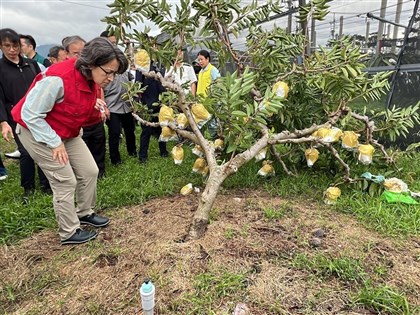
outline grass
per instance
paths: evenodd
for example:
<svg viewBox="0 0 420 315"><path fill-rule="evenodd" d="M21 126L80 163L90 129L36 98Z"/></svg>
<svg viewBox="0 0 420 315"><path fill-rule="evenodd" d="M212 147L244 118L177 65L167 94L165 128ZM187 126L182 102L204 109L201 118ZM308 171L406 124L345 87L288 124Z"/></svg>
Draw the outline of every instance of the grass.
<svg viewBox="0 0 420 315"><path fill-rule="evenodd" d="M195 157L186 147L184 162L176 167L171 158L160 158L158 154L157 143L154 139L151 143L149 162L141 165L136 158L128 157L123 146L121 150L124 163L117 167L112 167L107 156L106 177L98 182L98 209L108 209L140 204L152 198L177 194L182 186L190 182L195 186L204 187L202 176L191 172L191 168ZM57 228L52 206L51 197L38 192L32 197L28 206L22 203L22 190L19 184L19 171L17 162L6 160L9 177L6 181L0 183L0 242L9 244L44 229ZM299 170L299 177L288 177L276 164L276 177L267 179L256 176L261 164L251 161L234 175L227 179L223 186L227 189L240 188L254 188L263 189L274 195L290 198L321 201L323 191L332 183L340 181L340 176L331 173L331 164L320 162L310 169L303 165L295 165ZM389 204L377 197L372 197L359 189L349 185L340 185L342 195L334 209L355 216L368 227L384 234L402 237L420 235L420 209L419 205ZM402 172L393 171L386 176L404 179L412 191L420 191L420 163L416 162L420 156L418 152L414 157L403 157L397 163ZM374 174L385 173L381 167L357 165L352 163L353 174L361 174L367 170ZM264 216L268 219L282 218L285 209L265 209ZM1 142L0 147L1 152L13 151L14 147ZM212 219L217 221L218 211L214 211ZM171 149L173 144L169 144L167 149Z"/></svg>
<svg viewBox="0 0 420 315"><path fill-rule="evenodd" d="M297 254L291 263L294 268L307 270L321 277L335 277L343 281L361 283L366 277L366 273L363 268L362 264L360 260L348 257L331 257L319 254L311 258L304 254Z"/></svg>
<svg viewBox="0 0 420 315"><path fill-rule="evenodd" d="M388 286L384 285L376 286L376 287L371 284L366 284L366 286L362 288L354 298L352 303L355 305L362 305L375 311L381 314L400 315L418 314L417 311L420 311L420 309L416 307L410 305L406 297L394 289Z"/></svg>

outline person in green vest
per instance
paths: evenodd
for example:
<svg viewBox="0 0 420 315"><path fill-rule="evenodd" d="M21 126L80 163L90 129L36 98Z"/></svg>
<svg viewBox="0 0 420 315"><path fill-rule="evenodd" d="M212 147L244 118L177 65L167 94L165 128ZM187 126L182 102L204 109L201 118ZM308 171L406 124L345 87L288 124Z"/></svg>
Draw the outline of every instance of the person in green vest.
<svg viewBox="0 0 420 315"><path fill-rule="evenodd" d="M214 66L210 62L211 59L210 54L207 50L200 50L197 56L197 60L200 66L201 66L201 70L198 75L198 81L196 94L201 97L206 98L208 94L209 86L210 88L211 83L221 76L219 70ZM208 128L210 135L212 139L217 139L217 131L220 124L216 119L211 119L209 122Z"/></svg>

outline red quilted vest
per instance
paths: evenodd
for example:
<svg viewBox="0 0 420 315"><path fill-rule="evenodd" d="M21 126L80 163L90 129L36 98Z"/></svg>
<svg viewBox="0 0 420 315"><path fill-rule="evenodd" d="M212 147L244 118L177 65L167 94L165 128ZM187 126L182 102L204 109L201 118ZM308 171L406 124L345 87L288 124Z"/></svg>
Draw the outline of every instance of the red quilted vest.
<svg viewBox="0 0 420 315"><path fill-rule="evenodd" d="M64 98L62 102L55 104L51 111L47 114L45 119L54 131L63 139L73 138L79 135L81 127L97 123L101 121L100 112L94 108L98 94L98 85L88 81L75 67L76 57L66 61L50 66L45 73L41 73L37 75L25 96L13 107L12 112L13 119L19 124L27 128L27 127L21 116L22 107L28 105L25 105L26 96L38 81L42 80L44 76L58 76L63 80L64 90Z"/></svg>

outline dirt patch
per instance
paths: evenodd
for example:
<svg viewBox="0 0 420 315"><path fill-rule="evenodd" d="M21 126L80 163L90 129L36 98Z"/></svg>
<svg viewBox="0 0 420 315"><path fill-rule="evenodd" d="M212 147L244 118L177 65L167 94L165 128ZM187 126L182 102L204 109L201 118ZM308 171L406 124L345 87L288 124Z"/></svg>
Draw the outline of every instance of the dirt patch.
<svg viewBox="0 0 420 315"><path fill-rule="evenodd" d="M79 246L61 246L54 231L46 231L38 233L14 246L2 247L0 253L0 312L8 314L139 314L141 310L138 289L144 277L151 277L156 285L156 314L231 314L236 304L242 302L247 304L252 314L370 314L369 310L350 305L351 298L361 284L332 276L321 278L310 270L298 267L294 262L298 254L309 258L321 255L328 257L347 257L360 260L372 280L397 288L407 296L411 304L420 305L420 253L419 238L401 241L387 238L365 229L350 216L338 213L310 201L284 200L259 191L236 190L218 196L205 237L199 240L182 242L197 204L196 196L174 196L150 201L143 205L127 208L106 210L112 221L109 227L101 230L98 240ZM217 280L230 281L232 275L240 275L242 280L237 289L220 288ZM199 294L200 290L212 298L208 305L205 296ZM313 238L319 238L319 244L310 243ZM219 289L226 294L216 294ZM208 281L208 288L202 285Z"/></svg>

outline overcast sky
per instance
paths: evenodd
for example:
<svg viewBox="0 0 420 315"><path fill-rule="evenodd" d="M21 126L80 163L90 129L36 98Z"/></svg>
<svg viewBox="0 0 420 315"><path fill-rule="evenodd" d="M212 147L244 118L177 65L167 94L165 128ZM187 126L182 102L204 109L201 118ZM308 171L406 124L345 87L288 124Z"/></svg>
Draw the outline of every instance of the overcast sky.
<svg viewBox="0 0 420 315"><path fill-rule="evenodd" d="M100 20L109 13L109 8L105 5L113 2L106 0L18 0L0 0L0 28L6 27L14 29L19 33L30 34L36 39L38 45L47 44L59 44L63 37L77 34L88 40L98 36L107 26ZM360 0L356 1L346 0L333 0L330 4L331 14L323 21L316 24L318 44L325 43L330 36L335 15L335 32L338 33L340 16L344 17L344 34L366 34L366 13L371 12L378 16L382 0ZM414 0L403 0L401 19L400 24L407 25L414 6ZM391 20L395 20L395 15L397 0L388 0L386 18ZM371 20L370 31L375 33L378 28L378 22ZM287 18L276 21L279 26L285 25ZM176 0L172 0L168 3L176 3ZM244 4L250 1L244 0Z"/></svg>

